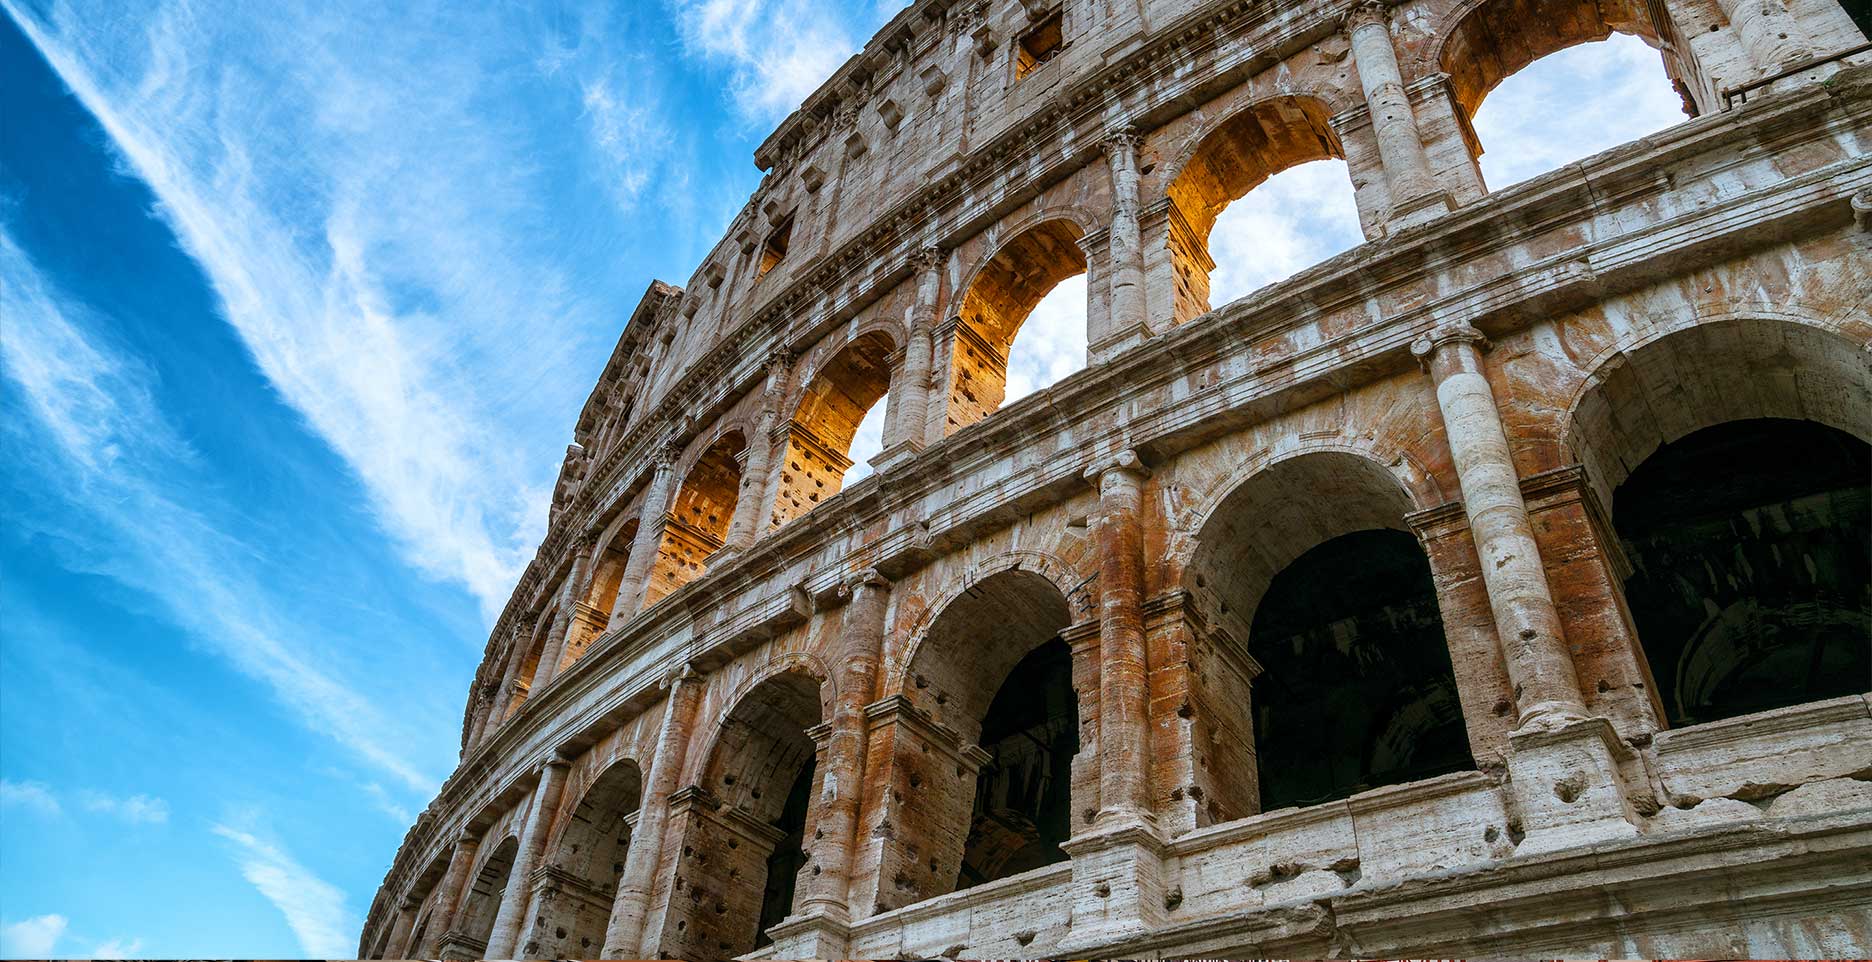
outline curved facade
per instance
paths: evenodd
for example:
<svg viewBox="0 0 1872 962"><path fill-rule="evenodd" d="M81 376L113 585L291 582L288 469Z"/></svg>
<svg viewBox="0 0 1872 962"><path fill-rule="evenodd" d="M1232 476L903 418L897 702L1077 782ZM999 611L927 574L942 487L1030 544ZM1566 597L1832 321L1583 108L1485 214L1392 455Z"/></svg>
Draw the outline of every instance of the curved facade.
<svg viewBox="0 0 1872 962"><path fill-rule="evenodd" d="M467 703L461 764L407 836L370 911L359 949L368 958L1515 955L1841 957L1872 952L1872 492L1872 71L1863 25L1834 0L1435 0L1263 3L1235 0L917 0L759 147L763 183L686 286L651 283L578 420L553 501L551 529L494 629ZM1543 55L1617 31L1656 47L1693 120L1495 194L1482 182L1470 116L1495 84ZM1287 166L1343 159L1367 243L1240 301L1210 304L1208 236L1220 210ZM1009 346L1041 296L1085 273L1089 367L1049 388L1004 405ZM885 404L885 446L869 476L842 486L858 422Z"/></svg>

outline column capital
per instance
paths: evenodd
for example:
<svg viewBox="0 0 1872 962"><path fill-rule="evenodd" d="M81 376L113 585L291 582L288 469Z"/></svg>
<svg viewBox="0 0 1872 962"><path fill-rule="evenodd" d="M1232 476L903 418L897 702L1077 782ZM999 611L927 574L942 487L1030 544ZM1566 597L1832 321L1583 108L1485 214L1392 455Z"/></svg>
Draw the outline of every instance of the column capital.
<svg viewBox="0 0 1872 962"><path fill-rule="evenodd" d="M1385 0L1354 0L1341 16L1341 24L1347 31L1369 24L1387 24L1389 19L1389 3Z"/></svg>
<svg viewBox="0 0 1872 962"><path fill-rule="evenodd" d="M1108 159L1115 160L1117 156L1129 157L1133 156L1142 139L1135 126L1128 123L1111 128L1102 138L1100 144Z"/></svg>
<svg viewBox="0 0 1872 962"><path fill-rule="evenodd" d="M471 830L464 828L459 834L455 840L457 845L466 846L479 844L480 836Z"/></svg>
<svg viewBox="0 0 1872 962"><path fill-rule="evenodd" d="M693 667L692 663L685 661L664 676L659 687L669 691L673 694L680 686L698 683L705 677Z"/></svg>
<svg viewBox="0 0 1872 962"><path fill-rule="evenodd" d="M422 899L412 896L405 896L398 904L398 911L406 913L413 912L420 907L422 903Z"/></svg>
<svg viewBox="0 0 1872 962"><path fill-rule="evenodd" d="M1097 484L1107 475L1114 472L1129 475L1141 481L1149 477L1151 472L1134 449L1126 448L1104 458L1095 461L1084 470L1083 476L1087 481Z"/></svg>
<svg viewBox="0 0 1872 962"><path fill-rule="evenodd" d="M542 774L553 768L568 768L576 759L576 754L564 748L555 750L552 756L542 766Z"/></svg>
<svg viewBox="0 0 1872 962"><path fill-rule="evenodd" d="M1474 344L1479 352L1489 349L1489 341L1483 333L1467 322L1441 325L1414 340L1411 345L1411 352L1421 363L1427 365L1442 348L1453 343L1465 343Z"/></svg>
<svg viewBox="0 0 1872 962"><path fill-rule="evenodd" d="M848 597L857 593L860 588L867 587L887 589L891 588L891 582L880 573L876 568L866 567L853 572L842 579L839 588L840 595Z"/></svg>
<svg viewBox="0 0 1872 962"><path fill-rule="evenodd" d="M947 255L947 251L942 247L934 245L929 245L918 248L910 254L908 260L911 267L919 273L939 269Z"/></svg>

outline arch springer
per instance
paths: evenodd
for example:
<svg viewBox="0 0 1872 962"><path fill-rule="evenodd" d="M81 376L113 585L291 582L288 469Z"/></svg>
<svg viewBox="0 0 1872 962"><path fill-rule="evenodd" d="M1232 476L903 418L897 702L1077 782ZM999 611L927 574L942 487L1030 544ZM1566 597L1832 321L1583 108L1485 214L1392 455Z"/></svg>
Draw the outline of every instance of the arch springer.
<svg viewBox="0 0 1872 962"><path fill-rule="evenodd" d="M886 578L874 567L866 567L853 572L842 580L838 589L840 597L850 597L856 594L858 590L864 587L874 587L888 590L891 586L890 580Z"/></svg>
<svg viewBox="0 0 1872 962"><path fill-rule="evenodd" d="M1107 458L1095 461L1082 471L1082 477L1096 486L1105 475L1114 471L1132 475L1140 481L1149 477L1152 472L1135 449L1127 448L1119 451Z"/></svg>

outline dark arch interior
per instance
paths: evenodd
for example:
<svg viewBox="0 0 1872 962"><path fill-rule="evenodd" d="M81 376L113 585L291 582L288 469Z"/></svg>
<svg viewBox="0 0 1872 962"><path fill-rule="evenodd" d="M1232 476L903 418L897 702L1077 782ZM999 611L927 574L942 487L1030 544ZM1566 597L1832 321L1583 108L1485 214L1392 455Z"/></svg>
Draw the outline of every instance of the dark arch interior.
<svg viewBox="0 0 1872 962"><path fill-rule="evenodd" d="M1412 536L1389 528L1349 533L1314 546L1274 576L1252 619L1250 650L1264 669L1251 685L1262 810L1317 804L1372 788L1473 768L1430 569L1421 547Z"/></svg>
<svg viewBox="0 0 1872 962"><path fill-rule="evenodd" d="M956 887L962 889L1067 859L1060 847L1071 835L1071 764L1079 748L1077 697L1071 682L1071 653L1068 645L1057 636L1032 650L1015 666L995 696L982 723L981 746L991 757L978 776L969 834Z"/></svg>
<svg viewBox="0 0 1872 962"><path fill-rule="evenodd" d="M773 823L784 834L767 860L767 871L755 943L756 948L772 943L767 930L785 919L791 911L794 900L798 874L807 861L804 849L804 833L811 796L811 790L816 764L810 758L795 779L780 813Z"/></svg>
<svg viewBox="0 0 1872 962"><path fill-rule="evenodd" d="M1843 432L1811 421L1766 418L1734 421L1702 429L1661 447L1638 467L1614 493L1614 525L1633 571L1626 581L1627 601L1670 724L1680 726L1865 691L1872 676L1872 446Z"/></svg>
<svg viewBox="0 0 1872 962"><path fill-rule="evenodd" d="M635 763L627 760L613 763L585 791L551 853L550 862L559 872L549 884L556 886L552 898L542 900L538 910L541 924L535 927L537 942L522 947L528 956L556 958L596 953L601 947L629 847L631 833L628 817L639 808L642 785L641 774Z"/></svg>

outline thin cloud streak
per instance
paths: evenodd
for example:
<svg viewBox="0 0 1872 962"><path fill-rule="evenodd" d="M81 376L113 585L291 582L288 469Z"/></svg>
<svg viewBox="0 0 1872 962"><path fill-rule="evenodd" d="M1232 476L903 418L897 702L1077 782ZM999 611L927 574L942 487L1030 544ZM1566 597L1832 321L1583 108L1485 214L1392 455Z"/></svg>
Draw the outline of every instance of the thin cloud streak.
<svg viewBox="0 0 1872 962"><path fill-rule="evenodd" d="M69 926L68 918L57 914L45 914L0 926L0 954L8 958L42 959L54 957L54 948Z"/></svg>
<svg viewBox="0 0 1872 962"><path fill-rule="evenodd" d="M100 573L156 598L194 639L270 689L311 728L331 737L414 791L430 791L437 782L393 748L397 730L375 705L311 660L317 644L288 645L269 596L248 578L247 548L220 531L211 520L169 494L189 485L183 473L195 456L153 403L148 370L94 342L72 318L82 311L64 303L6 231L0 231L0 297L8 306L6 337L0 340L0 368L19 389L29 413L51 443L35 453L51 460L65 483L59 487L75 511L84 512L107 536L101 550L90 551L88 561ZM153 801L135 808L141 818L152 819Z"/></svg>
<svg viewBox="0 0 1872 962"><path fill-rule="evenodd" d="M0 807L17 807L33 811L43 816L58 816L62 811L61 804L48 786L41 782L34 781L16 782L0 779Z"/></svg>
<svg viewBox="0 0 1872 962"><path fill-rule="evenodd" d="M212 831L235 845L235 858L244 877L283 914L307 958L334 959L348 957L355 949L354 934L362 924L346 909L344 893L303 866L289 852L251 833L223 824L214 824Z"/></svg>
<svg viewBox="0 0 1872 962"><path fill-rule="evenodd" d="M524 71L549 70L545 79L494 75L514 68L503 50L457 52L447 33L500 36L503 22L438 25L433 36L354 21L388 14L283 8L262 17L238 7L210 17L186 3L165 4L143 23L93 17L61 3L41 21L5 0L9 13L109 135L113 146L160 200L159 211L214 285L228 319L270 382L361 478L378 517L411 562L429 576L467 586L491 621L542 531L552 469L539 438L562 435L583 391L564 373L589 367L584 332L614 336L612 314L582 292L551 236L555 218L538 197L539 163L526 148L525 110L493 111L477 99L496 82L554 83L567 115L582 117L613 201L628 206L646 189L656 156L636 148L661 141L656 108L624 97L601 66L576 69L531 49ZM410 72L398 58L420 48L423 71ZM364 48L343 39L362 32L380 38ZM566 331L576 336L541 338L541 331Z"/></svg>
<svg viewBox="0 0 1872 962"><path fill-rule="evenodd" d="M731 100L745 121L752 123L779 121L792 111L852 55L868 37L868 25L854 25L840 17L836 6L809 0L672 0L671 5L685 49L693 56L729 65ZM885 18L904 4L879 3L875 12Z"/></svg>

